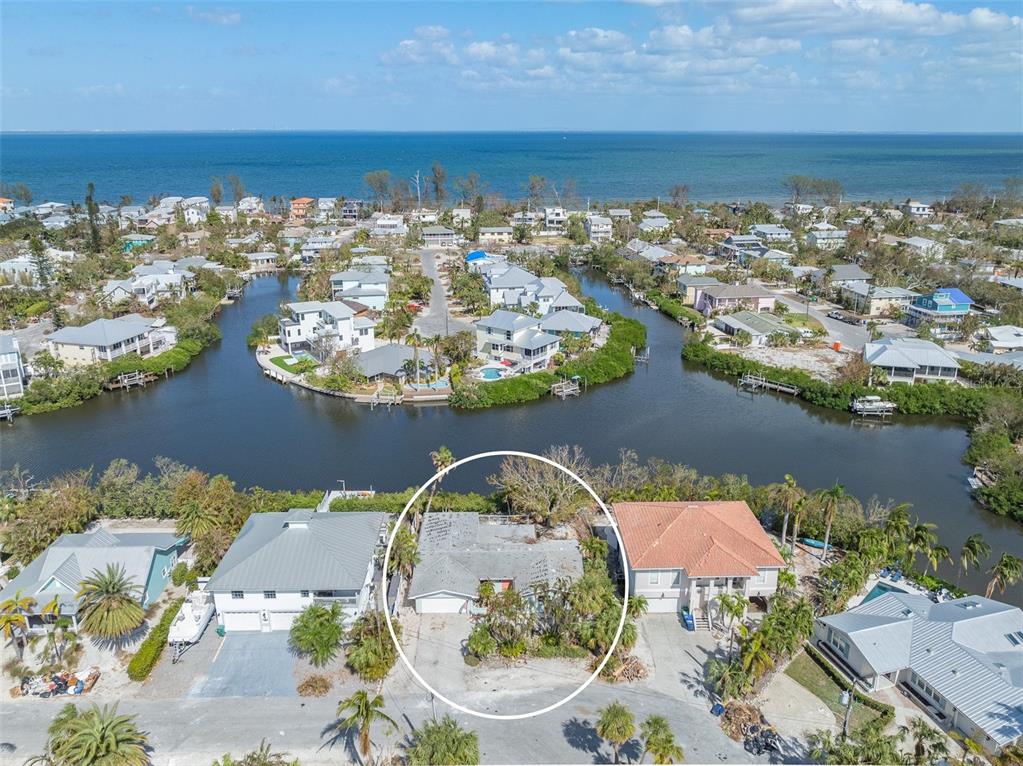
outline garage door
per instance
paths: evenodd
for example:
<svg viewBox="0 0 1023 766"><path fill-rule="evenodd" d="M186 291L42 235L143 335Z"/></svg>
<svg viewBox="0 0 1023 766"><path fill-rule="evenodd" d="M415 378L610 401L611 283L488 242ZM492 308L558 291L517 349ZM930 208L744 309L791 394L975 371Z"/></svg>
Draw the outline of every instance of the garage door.
<svg viewBox="0 0 1023 766"><path fill-rule="evenodd" d="M270 629L273 631L290 630L292 624L300 612L270 612Z"/></svg>
<svg viewBox="0 0 1023 766"><path fill-rule="evenodd" d="M458 597L428 597L416 599L416 612L425 614L434 613L458 613L466 608L466 599Z"/></svg>
<svg viewBox="0 0 1023 766"><path fill-rule="evenodd" d="M236 631L260 631L260 620L258 612L222 612L225 631L229 632Z"/></svg>
<svg viewBox="0 0 1023 766"><path fill-rule="evenodd" d="M670 613L678 610L678 598L670 597L672 598L648 598L648 611L651 613Z"/></svg>

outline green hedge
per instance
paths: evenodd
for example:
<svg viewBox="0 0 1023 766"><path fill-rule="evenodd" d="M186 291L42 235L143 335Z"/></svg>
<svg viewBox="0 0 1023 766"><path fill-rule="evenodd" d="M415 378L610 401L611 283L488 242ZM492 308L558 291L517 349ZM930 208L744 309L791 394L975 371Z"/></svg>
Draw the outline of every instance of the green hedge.
<svg viewBox="0 0 1023 766"><path fill-rule="evenodd" d="M587 384L600 384L624 377L635 369L633 351L646 346L646 328L640 321L611 312L601 316L611 327L608 339L603 347L582 353L578 358L566 363L555 373L546 371L516 376L497 381L482 383L473 381L457 383L448 401L450 406L463 409L477 409L500 405L515 404L536 400L547 394L553 384L564 377L580 376Z"/></svg>
<svg viewBox="0 0 1023 766"><path fill-rule="evenodd" d="M144 681L148 676L159 659L167 643L170 627L185 600L183 596L170 603L158 623L150 632L128 664L127 671L129 678L134 681Z"/></svg>
<svg viewBox="0 0 1023 766"><path fill-rule="evenodd" d="M808 656L813 659L827 676L842 688L852 692L854 700L867 707L878 712L882 729L888 726L894 718L894 707L885 703L881 702L861 693L822 653L808 642L804 647Z"/></svg>
<svg viewBox="0 0 1023 766"><path fill-rule="evenodd" d="M330 506L331 512L378 512L396 516L402 511L416 490L411 488L401 492L376 493L373 497L345 499L335 499ZM496 514L504 511L493 497L481 495L477 493L462 493L439 491L434 498L431 510L457 512L473 512L483 514ZM425 492L420 502L424 502L427 496Z"/></svg>
<svg viewBox="0 0 1023 766"><path fill-rule="evenodd" d="M186 368L194 357L198 355L204 348L204 343L194 339L181 339L176 346L155 356L144 359L137 354L127 354L103 365L103 372L105 379L110 380L121 374L139 371L156 374L163 374L169 371L178 372Z"/></svg>
<svg viewBox="0 0 1023 766"><path fill-rule="evenodd" d="M706 319L701 313L690 307L686 306L676 298L664 294L657 291L651 291L645 294L656 305L660 311L674 319L695 322L698 327L706 324Z"/></svg>

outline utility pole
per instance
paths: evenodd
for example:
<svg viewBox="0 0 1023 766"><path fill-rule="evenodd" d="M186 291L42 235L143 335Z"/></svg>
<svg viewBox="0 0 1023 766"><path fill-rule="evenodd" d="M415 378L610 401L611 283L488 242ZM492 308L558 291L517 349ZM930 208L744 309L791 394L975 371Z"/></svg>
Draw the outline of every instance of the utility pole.
<svg viewBox="0 0 1023 766"><path fill-rule="evenodd" d="M842 700L846 706L843 723L842 736L843 740L848 739L848 732L851 715L854 696L852 690L843 690L842 694L843 696Z"/></svg>

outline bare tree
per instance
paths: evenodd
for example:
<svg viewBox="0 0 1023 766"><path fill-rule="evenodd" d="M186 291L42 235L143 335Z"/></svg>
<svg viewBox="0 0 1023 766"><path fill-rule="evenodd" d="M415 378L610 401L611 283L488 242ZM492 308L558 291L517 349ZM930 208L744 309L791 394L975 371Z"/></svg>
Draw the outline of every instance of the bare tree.
<svg viewBox="0 0 1023 766"><path fill-rule="evenodd" d="M562 470L551 465L534 459L517 457L506 457L502 462L498 474L490 477L489 482L504 493L513 511L527 515L535 522L551 527L568 519L591 503L592 499L582 485ZM563 445L550 448L542 455L583 478L592 471L589 462L580 447Z"/></svg>

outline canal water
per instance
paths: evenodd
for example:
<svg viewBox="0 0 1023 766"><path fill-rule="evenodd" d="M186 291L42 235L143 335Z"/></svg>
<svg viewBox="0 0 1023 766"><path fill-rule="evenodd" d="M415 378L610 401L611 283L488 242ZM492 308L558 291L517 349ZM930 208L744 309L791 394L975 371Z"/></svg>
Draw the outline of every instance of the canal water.
<svg viewBox="0 0 1023 766"><path fill-rule="evenodd" d="M583 290L607 307L643 321L648 329L651 361L622 381L594 388L579 397L476 412L455 411L443 406L370 408L274 383L264 377L244 343L252 322L295 294L296 278L273 277L254 280L239 303L226 307L219 320L224 339L200 355L185 372L144 390L103 395L76 408L18 419L13 426L0 425L0 468L19 464L41 478L84 465L100 470L114 458L124 457L151 471L153 458L160 455L234 478L239 487L259 485L269 488L327 488L344 479L351 488L403 489L420 483L433 474L428 452L446 444L458 457L498 448L539 452L552 444L580 444L593 462L614 461L622 448L634 449L642 458L655 457L689 464L703 473L745 473L755 483L778 481L789 472L804 486L814 488L841 482L858 497L911 502L920 519L938 524L941 540L955 552L967 535L980 531L996 550L1023 555L1023 532L1019 526L984 511L970 501L961 457L969 441L961 423L949 420L900 418L886 426L862 425L843 413L820 409L784 396L738 394L733 383L681 362L681 326L653 310L637 307L595 275L581 274ZM487 490L482 478L455 475L447 482L452 488Z"/></svg>

